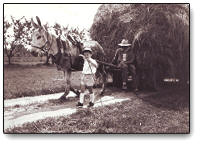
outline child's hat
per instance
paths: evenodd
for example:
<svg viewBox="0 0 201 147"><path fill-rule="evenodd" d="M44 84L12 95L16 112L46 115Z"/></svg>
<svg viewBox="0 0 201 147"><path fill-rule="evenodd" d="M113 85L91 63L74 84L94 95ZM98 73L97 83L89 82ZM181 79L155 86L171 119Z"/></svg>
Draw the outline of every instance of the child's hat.
<svg viewBox="0 0 201 147"><path fill-rule="evenodd" d="M84 47L83 53L88 51L88 52L92 53L92 52L91 48L87 47L85 49Z"/></svg>

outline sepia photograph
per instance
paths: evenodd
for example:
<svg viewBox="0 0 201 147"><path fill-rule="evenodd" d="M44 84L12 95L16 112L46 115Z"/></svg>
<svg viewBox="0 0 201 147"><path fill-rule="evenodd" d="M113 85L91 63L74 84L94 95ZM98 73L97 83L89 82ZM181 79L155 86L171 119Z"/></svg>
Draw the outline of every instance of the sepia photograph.
<svg viewBox="0 0 201 147"><path fill-rule="evenodd" d="M71 3L61 4L53 3L49 4L3 3L3 134L10 134L190 134L190 3L184 3L105 3L101 4L95 3L82 3L75 4Z"/></svg>

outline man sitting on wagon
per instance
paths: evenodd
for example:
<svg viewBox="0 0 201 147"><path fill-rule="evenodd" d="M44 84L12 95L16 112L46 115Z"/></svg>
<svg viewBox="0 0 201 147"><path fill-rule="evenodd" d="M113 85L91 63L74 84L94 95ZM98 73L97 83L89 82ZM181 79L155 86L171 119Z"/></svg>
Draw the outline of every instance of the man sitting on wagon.
<svg viewBox="0 0 201 147"><path fill-rule="evenodd" d="M125 90L127 89L128 73L129 72L131 73L132 77L133 78L134 78L136 74L135 73L136 69L134 63L134 53L131 47L131 44L128 43L128 40L124 39L123 39L120 44L117 44L121 47L117 49L114 57L112 61L112 64L114 64L118 66L121 70L122 78L122 89ZM136 92L137 90L137 88L134 79L133 81L133 85L135 89Z"/></svg>

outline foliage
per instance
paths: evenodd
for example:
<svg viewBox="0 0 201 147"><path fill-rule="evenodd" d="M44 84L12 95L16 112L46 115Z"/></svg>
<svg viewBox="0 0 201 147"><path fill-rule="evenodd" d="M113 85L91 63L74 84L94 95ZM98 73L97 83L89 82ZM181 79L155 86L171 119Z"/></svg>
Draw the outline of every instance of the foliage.
<svg viewBox="0 0 201 147"><path fill-rule="evenodd" d="M4 50L6 54L9 59L9 65L11 62L11 58L19 51L19 47L27 48L30 43L31 39L30 32L32 29L30 21L29 21L24 17L17 19L12 16L10 16L10 21L9 18L4 18Z"/></svg>
<svg viewBox="0 0 201 147"><path fill-rule="evenodd" d="M17 45L15 49L15 52L14 57L23 57L21 58L26 57L32 57L31 53L27 48L26 49L24 45L20 44L21 45Z"/></svg>
<svg viewBox="0 0 201 147"><path fill-rule="evenodd" d="M189 76L189 6L184 4L104 4L99 8L97 13L94 19L94 22L91 28L91 34L92 38L98 41L106 50L107 56L113 56L118 43L124 38L128 39L132 44L136 59L135 63L137 68L138 74L140 74L142 81L148 85L159 85L164 77L176 77L183 81L187 81Z"/></svg>

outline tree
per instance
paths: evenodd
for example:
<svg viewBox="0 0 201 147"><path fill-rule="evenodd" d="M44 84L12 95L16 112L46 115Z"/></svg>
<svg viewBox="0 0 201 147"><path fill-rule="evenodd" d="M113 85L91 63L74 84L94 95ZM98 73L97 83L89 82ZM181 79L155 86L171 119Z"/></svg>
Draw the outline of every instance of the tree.
<svg viewBox="0 0 201 147"><path fill-rule="evenodd" d="M31 38L30 34L31 34L30 32L32 29L30 21L26 20L27 19L23 16L22 18L16 19L12 16L10 17L10 21L4 17L4 50L8 58L8 61L10 65L11 63L11 59L18 50L17 51L17 46L22 45L23 45L26 49L28 45L30 45Z"/></svg>

